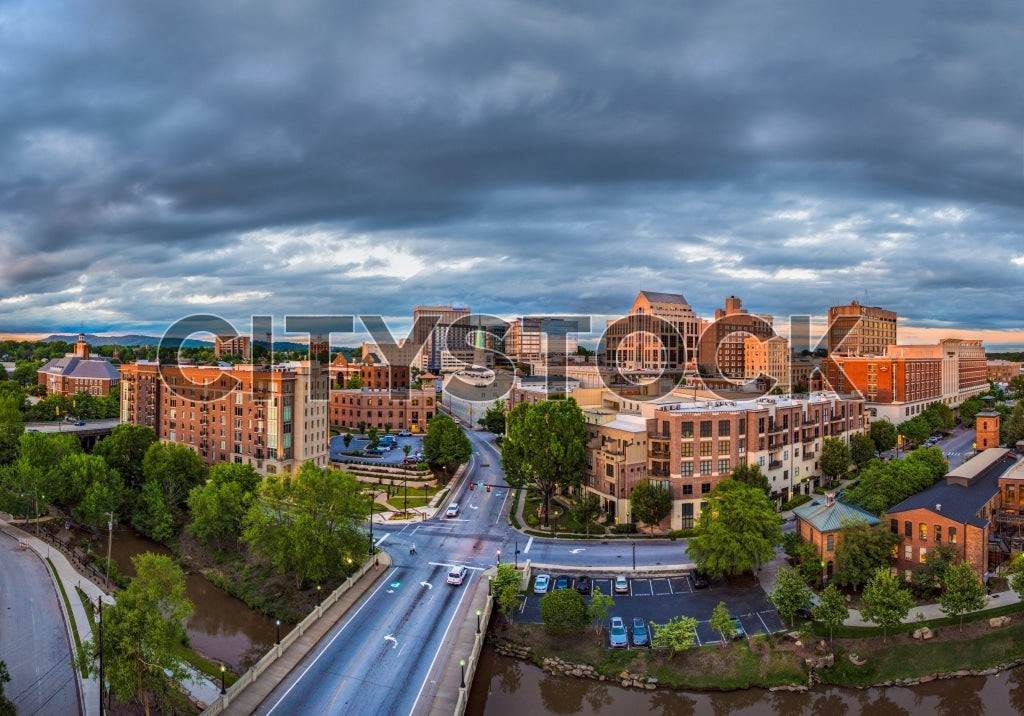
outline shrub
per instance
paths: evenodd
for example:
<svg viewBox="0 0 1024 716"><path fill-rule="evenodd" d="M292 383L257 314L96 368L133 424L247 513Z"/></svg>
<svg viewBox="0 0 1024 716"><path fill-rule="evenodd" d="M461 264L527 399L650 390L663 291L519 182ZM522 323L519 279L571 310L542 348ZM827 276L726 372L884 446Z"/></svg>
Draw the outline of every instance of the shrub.
<svg viewBox="0 0 1024 716"><path fill-rule="evenodd" d="M615 525L612 529L613 533L618 534L633 534L637 532L637 528L635 523L624 523Z"/></svg>
<svg viewBox="0 0 1024 716"><path fill-rule="evenodd" d="M679 530L672 530L667 533L667 537L671 539L686 538L691 537L694 533L694 529L681 529Z"/></svg>
<svg viewBox="0 0 1024 716"><path fill-rule="evenodd" d="M801 495L795 497L782 505L782 510L785 511L791 510L809 502L813 499L808 495Z"/></svg>

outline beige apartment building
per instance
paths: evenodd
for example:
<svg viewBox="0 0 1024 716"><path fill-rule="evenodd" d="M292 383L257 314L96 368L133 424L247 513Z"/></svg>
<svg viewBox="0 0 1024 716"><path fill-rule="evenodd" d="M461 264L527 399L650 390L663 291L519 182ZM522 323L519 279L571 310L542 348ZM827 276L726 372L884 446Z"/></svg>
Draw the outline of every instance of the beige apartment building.
<svg viewBox="0 0 1024 716"><path fill-rule="evenodd" d="M763 387L766 391L776 387L781 388L783 392L790 392L792 383L789 341L781 336L775 336L765 339L750 336L744 339L744 378L749 379L767 378L767 384Z"/></svg>
<svg viewBox="0 0 1024 716"><path fill-rule="evenodd" d="M648 291L641 291L632 305L629 315L609 322L606 331L605 348L609 363L613 362L620 370L628 372L649 371L667 371L681 373L694 364L701 328L701 322L683 295Z"/></svg>
<svg viewBox="0 0 1024 716"><path fill-rule="evenodd" d="M328 375L316 361L295 362L266 367L243 364L229 368L210 366L163 366L155 362L140 362L121 366L121 422L152 427L161 441L188 445L208 463L231 462L251 465L262 475L292 472L308 459L325 468L328 464L329 442L327 406Z"/></svg>
<svg viewBox="0 0 1024 716"><path fill-rule="evenodd" d="M878 307L862 306L858 301L851 301L850 304L830 307L827 314L828 318L827 346L829 355L870 356L884 355L887 347L897 343L897 313Z"/></svg>

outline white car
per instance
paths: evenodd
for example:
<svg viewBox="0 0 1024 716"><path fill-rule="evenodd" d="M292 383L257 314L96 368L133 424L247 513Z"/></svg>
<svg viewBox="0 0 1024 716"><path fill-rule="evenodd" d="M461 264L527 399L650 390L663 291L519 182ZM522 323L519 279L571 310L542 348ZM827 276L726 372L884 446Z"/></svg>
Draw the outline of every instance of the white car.
<svg viewBox="0 0 1024 716"><path fill-rule="evenodd" d="M624 575L616 575L614 582L614 592L620 594L629 594L629 583L627 577Z"/></svg>
<svg viewBox="0 0 1024 716"><path fill-rule="evenodd" d="M456 565L448 573L446 580L449 585L462 585L468 570L465 566Z"/></svg>
<svg viewBox="0 0 1024 716"><path fill-rule="evenodd" d="M448 507L446 511L446 518L453 518L457 516L459 509L459 503L451 503Z"/></svg>
<svg viewBox="0 0 1024 716"><path fill-rule="evenodd" d="M541 574L536 577L534 584L534 594L547 594L550 584L550 576L546 574Z"/></svg>

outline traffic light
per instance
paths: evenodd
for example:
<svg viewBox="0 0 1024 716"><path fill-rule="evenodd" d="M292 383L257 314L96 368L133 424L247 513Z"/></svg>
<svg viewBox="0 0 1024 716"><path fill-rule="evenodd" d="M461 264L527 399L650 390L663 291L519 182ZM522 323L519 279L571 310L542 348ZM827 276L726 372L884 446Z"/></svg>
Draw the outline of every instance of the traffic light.
<svg viewBox="0 0 1024 716"><path fill-rule="evenodd" d="M486 489L488 493L491 492L491 486L487 484Z"/></svg>
<svg viewBox="0 0 1024 716"><path fill-rule="evenodd" d="M470 490L474 490L475 488L475 483L470 483Z"/></svg>

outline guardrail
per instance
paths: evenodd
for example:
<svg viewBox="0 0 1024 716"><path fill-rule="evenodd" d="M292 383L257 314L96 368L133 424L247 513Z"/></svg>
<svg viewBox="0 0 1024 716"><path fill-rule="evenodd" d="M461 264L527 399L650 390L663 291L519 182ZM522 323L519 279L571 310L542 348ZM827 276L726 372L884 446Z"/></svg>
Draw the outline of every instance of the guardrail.
<svg viewBox="0 0 1024 716"><path fill-rule="evenodd" d="M203 716L216 716L229 706L232 700L254 682L264 671L281 658L288 648L296 641L315 623L323 616L324 611L338 601L354 584L360 578L373 568L374 559L366 559L358 570L338 588L326 596L319 605L261 659L240 676L238 680L202 712Z"/></svg>
<svg viewBox="0 0 1024 716"><path fill-rule="evenodd" d="M490 622L493 609L494 599L493 595L489 595L487 599L478 624L481 624L481 628L477 631L469 657L466 661L465 668L459 690L454 712L454 716L462 716L465 712L468 701L468 693L473 681L486 635L487 626Z"/></svg>

